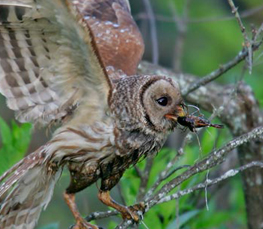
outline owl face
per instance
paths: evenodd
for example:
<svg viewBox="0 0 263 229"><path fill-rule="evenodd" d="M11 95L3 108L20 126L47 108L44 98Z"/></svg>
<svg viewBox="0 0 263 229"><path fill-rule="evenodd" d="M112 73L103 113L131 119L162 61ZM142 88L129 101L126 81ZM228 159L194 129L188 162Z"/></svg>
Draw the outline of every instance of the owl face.
<svg viewBox="0 0 263 229"><path fill-rule="evenodd" d="M145 110L147 122L151 123L152 127L159 131L165 132L172 130L176 126L177 122L177 117L185 116L185 113L183 109L183 103L178 84L172 80L168 78L163 77L149 85L143 94L142 101L142 105Z"/></svg>
<svg viewBox="0 0 263 229"><path fill-rule="evenodd" d="M177 117L181 117L185 116L182 99L179 87L176 82L169 78L161 76L136 76L132 77L128 77L120 80L117 84L113 92L111 106L112 110L117 121L119 121L119 127L128 131L136 129L144 130L148 132L154 131L155 132L161 132L165 133L174 129L177 123Z"/></svg>

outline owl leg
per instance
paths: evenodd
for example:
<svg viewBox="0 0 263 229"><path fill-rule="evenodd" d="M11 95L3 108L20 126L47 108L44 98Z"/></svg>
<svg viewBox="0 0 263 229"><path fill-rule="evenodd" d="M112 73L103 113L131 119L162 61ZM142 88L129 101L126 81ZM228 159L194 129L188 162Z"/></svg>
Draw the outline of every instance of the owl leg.
<svg viewBox="0 0 263 229"><path fill-rule="evenodd" d="M98 196L98 197L102 203L103 202L106 205L115 209L121 213L123 219L133 220L134 222L138 223L142 217L145 207L143 203L135 204L137 205L127 207L118 203L114 200L111 198L110 193L109 191L104 191L100 190ZM141 212L141 214L138 213Z"/></svg>
<svg viewBox="0 0 263 229"><path fill-rule="evenodd" d="M77 206L75 202L75 194L73 193L69 193L65 192L64 194L64 198L72 213L76 221L76 225L74 225L72 229L98 229L100 228L96 226L89 223L84 219L82 217L79 212L77 208Z"/></svg>
<svg viewBox="0 0 263 229"><path fill-rule="evenodd" d="M111 176L106 179L102 179L100 191L99 190L98 196L99 200L106 205L115 209L121 213L123 219L127 219L132 220L135 222L139 222L140 218L141 219L145 209L145 205L142 203L136 204L138 205L130 206L128 207L120 204L113 200L110 195L110 191L118 182L122 175L124 171L119 171L119 173L113 176Z"/></svg>

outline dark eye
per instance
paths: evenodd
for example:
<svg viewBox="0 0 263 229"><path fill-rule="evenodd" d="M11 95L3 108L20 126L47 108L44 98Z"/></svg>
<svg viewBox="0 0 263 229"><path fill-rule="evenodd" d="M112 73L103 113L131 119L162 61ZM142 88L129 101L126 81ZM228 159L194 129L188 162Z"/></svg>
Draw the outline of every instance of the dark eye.
<svg viewBox="0 0 263 229"><path fill-rule="evenodd" d="M156 100L157 101L159 105L164 106L166 106L168 103L168 98L166 97L162 97Z"/></svg>

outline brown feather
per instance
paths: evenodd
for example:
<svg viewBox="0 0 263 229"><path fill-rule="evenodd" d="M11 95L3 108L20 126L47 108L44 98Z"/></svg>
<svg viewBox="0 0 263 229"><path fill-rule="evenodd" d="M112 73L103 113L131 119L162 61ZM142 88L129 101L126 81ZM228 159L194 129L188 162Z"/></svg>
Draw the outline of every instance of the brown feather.
<svg viewBox="0 0 263 229"><path fill-rule="evenodd" d="M105 66L111 66L116 70L122 70L125 74L130 75L136 74L138 65L141 60L144 50L144 43L141 34L130 13L128 2L127 0L90 0L88 1L80 0L78 1L74 1L85 21L90 25L95 37L96 42Z"/></svg>

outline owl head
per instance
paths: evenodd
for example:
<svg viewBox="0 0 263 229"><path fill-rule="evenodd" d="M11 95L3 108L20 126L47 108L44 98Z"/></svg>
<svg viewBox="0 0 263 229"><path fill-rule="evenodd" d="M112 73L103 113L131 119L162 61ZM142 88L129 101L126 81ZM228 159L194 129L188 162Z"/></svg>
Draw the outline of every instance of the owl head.
<svg viewBox="0 0 263 229"><path fill-rule="evenodd" d="M110 103L111 110L114 117L117 122L117 127L130 131L137 129L152 132L161 132L165 133L175 129L177 122L177 117L182 117L186 115L183 106L183 102L178 83L168 77L160 76L151 76L145 75L143 76L136 76L124 77L116 81L113 92L111 96Z"/></svg>

